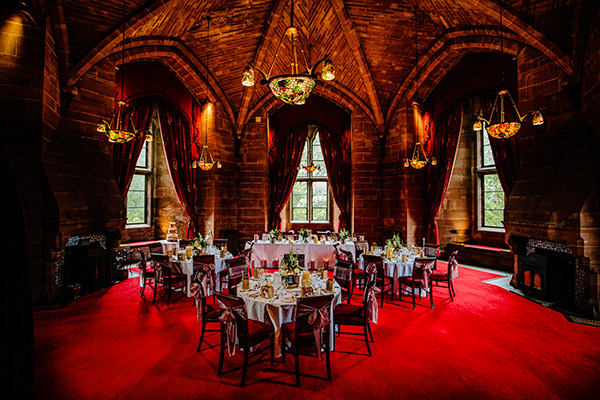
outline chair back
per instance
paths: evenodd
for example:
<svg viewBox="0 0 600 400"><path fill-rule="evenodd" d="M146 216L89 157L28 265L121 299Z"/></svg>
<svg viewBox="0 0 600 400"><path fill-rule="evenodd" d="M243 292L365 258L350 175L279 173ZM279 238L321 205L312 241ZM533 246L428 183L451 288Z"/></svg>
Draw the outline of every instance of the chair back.
<svg viewBox="0 0 600 400"><path fill-rule="evenodd" d="M459 250L455 250L450 256L448 262L448 276L450 280L453 280L457 278L459 274L458 271L458 264L456 259L458 251Z"/></svg>
<svg viewBox="0 0 600 400"><path fill-rule="evenodd" d="M245 249L239 252L238 257L244 258L247 268L250 269L252 265L251 262L251 257L252 249L251 247L247 249Z"/></svg>
<svg viewBox="0 0 600 400"><path fill-rule="evenodd" d="M190 245L191 244L191 240L185 239L179 239L179 246L180 248L184 248Z"/></svg>
<svg viewBox="0 0 600 400"><path fill-rule="evenodd" d="M232 289L231 288L241 282L243 278L243 276L248 274L245 257L238 257L240 256L234 258L225 260L228 272L228 288Z"/></svg>
<svg viewBox="0 0 600 400"><path fill-rule="evenodd" d="M145 277L147 273L147 261L146 254L142 249L142 248L135 249L139 252L140 256L140 261L138 265L138 267L142 276Z"/></svg>
<svg viewBox="0 0 600 400"><path fill-rule="evenodd" d="M158 243L152 243L148 246L149 248L149 252L155 254L164 254L163 252L163 248L162 244Z"/></svg>
<svg viewBox="0 0 600 400"><path fill-rule="evenodd" d="M354 258L351 252L344 250L339 247L340 245L341 244L337 243L333 245L335 254L335 258L347 261L354 263Z"/></svg>
<svg viewBox="0 0 600 400"><path fill-rule="evenodd" d="M236 319L237 325L237 329L238 335L243 335L248 336L249 331L248 326L248 319L246 306L244 300L241 298L220 292L215 292L219 306L223 312L230 310L234 315Z"/></svg>
<svg viewBox="0 0 600 400"><path fill-rule="evenodd" d="M385 272L383 259L381 256L377 256L365 254L362 254L363 262L365 271L367 271L370 264L374 264L376 267L376 281L382 281L385 277Z"/></svg>
<svg viewBox="0 0 600 400"><path fill-rule="evenodd" d="M438 256L438 252L440 245L430 244L425 244L423 247L423 253L424 257L431 257L435 258Z"/></svg>
<svg viewBox="0 0 600 400"><path fill-rule="evenodd" d="M353 270L353 265L351 262L339 259L335 262L334 273L334 279L340 286L343 290L344 289L350 297L352 292Z"/></svg>
<svg viewBox="0 0 600 400"><path fill-rule="evenodd" d="M228 239L216 238L214 239L213 240L213 245L219 248L223 246L227 246L228 244Z"/></svg>
<svg viewBox="0 0 600 400"><path fill-rule="evenodd" d="M415 287L419 286L425 289L429 288L429 278L434 268L436 260L435 258L416 258L414 261L412 279L416 283Z"/></svg>
<svg viewBox="0 0 600 400"><path fill-rule="evenodd" d="M308 333L313 333L313 324L311 324L309 320L316 310L323 310L327 315L330 320L330 315L331 305L334 295L330 295L303 297L299 298L297 304L295 311L295 329L297 334Z"/></svg>

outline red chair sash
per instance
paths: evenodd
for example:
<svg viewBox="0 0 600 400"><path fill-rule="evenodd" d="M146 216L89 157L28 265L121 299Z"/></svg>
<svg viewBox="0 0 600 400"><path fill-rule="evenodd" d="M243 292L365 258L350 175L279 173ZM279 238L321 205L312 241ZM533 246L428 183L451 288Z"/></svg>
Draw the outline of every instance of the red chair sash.
<svg viewBox="0 0 600 400"><path fill-rule="evenodd" d="M315 344L316 350L319 360L322 360L321 351L323 344L323 334L325 329L331 322L328 311L331 305L328 303L320 308L311 307L311 306L304 304L300 304L297 308L297 313L296 318L310 314L308 318L308 322L313 328L313 332L315 339Z"/></svg>

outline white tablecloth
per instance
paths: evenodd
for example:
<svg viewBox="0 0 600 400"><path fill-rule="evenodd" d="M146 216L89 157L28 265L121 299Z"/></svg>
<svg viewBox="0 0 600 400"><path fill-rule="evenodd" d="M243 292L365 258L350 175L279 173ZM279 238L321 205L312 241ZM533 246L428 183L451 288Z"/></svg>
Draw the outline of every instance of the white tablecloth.
<svg viewBox="0 0 600 400"><path fill-rule="evenodd" d="M400 278L403 277L412 276L415 255L409 255L408 260L404 262L400 260L395 260L389 261L384 259L384 263L385 275L389 277L393 278L393 286L394 294L399 295L400 293ZM359 259L359 268L364 270L364 262L362 254ZM423 290L422 294L427 294ZM407 289L410 291L410 288Z"/></svg>
<svg viewBox="0 0 600 400"><path fill-rule="evenodd" d="M162 246L163 254L168 254L169 249L170 250L173 250L179 248L179 243L178 241L174 241L160 240L159 242Z"/></svg>
<svg viewBox="0 0 600 400"><path fill-rule="evenodd" d="M260 296L259 282L253 278L251 280L251 291L242 291L238 285L238 296L244 299L248 314L249 319L257 320L263 322L270 322L274 326L275 334L275 357L280 357L282 346L281 333L281 327L284 323L293 321L296 298L300 297L301 289L290 289L279 297L277 296L272 299L266 299ZM334 283L334 296L331 309L330 345L333 349L333 336L334 332L333 317L333 310L337 304L341 303L341 290L338 284ZM325 288L325 280L321 280L312 275L313 288ZM267 279L271 279L274 277L267 275ZM323 292L318 294L328 294ZM287 302L284 298L288 298Z"/></svg>
<svg viewBox="0 0 600 400"><path fill-rule="evenodd" d="M306 267L309 267L311 261L315 261L315 269L322 268L324 264L324 260L328 260L330 269L332 269L335 263L335 252L334 243L300 243L296 242L292 244L288 242L269 243L260 241L253 244L251 256L255 266L260 268L263 260L267 262L266 268L273 268L273 261L282 259L283 255L289 252L293 245L295 253L304 254ZM354 258L356 258L355 244L351 242L339 246L340 249L346 250L351 252Z"/></svg>

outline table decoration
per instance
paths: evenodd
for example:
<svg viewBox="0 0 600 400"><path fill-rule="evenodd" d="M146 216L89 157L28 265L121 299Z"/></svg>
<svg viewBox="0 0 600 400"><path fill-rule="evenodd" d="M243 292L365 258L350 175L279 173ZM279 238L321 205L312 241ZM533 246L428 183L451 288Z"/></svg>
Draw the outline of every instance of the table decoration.
<svg viewBox="0 0 600 400"><path fill-rule="evenodd" d="M273 287L271 283L267 283L267 285L262 286L261 289L261 297L268 299L270 299L274 297L274 291Z"/></svg>
<svg viewBox="0 0 600 400"><path fill-rule="evenodd" d="M269 231L269 235L271 242L272 243L273 243L281 237L281 232L278 228L274 228Z"/></svg>
<svg viewBox="0 0 600 400"><path fill-rule="evenodd" d="M334 280L332 278L328 278L326 284L326 291L328 292L332 292L334 287Z"/></svg>
<svg viewBox="0 0 600 400"><path fill-rule="evenodd" d="M303 240L304 243L308 242L309 237L313 236L312 235L312 230L303 228L299 230L299 235Z"/></svg>
<svg viewBox="0 0 600 400"><path fill-rule="evenodd" d="M299 275L302 270L301 266L299 265L297 256L294 253L294 249L292 245L289 252L284 255L280 266L279 267L279 271L282 277L282 280L286 280L289 286L298 284Z"/></svg>

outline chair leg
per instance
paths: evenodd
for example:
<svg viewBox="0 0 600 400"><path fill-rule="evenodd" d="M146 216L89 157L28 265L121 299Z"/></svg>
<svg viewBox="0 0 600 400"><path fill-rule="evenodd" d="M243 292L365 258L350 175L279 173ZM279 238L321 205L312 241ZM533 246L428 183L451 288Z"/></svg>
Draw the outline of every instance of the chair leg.
<svg viewBox="0 0 600 400"><path fill-rule="evenodd" d="M244 354L243 369L241 381L241 387L244 387L246 378L248 365L249 349L247 348L244 349Z"/></svg>
<svg viewBox="0 0 600 400"><path fill-rule="evenodd" d="M450 280L450 283L452 290L453 295L456 296L453 284L453 282L454 281Z"/></svg>
<svg viewBox="0 0 600 400"><path fill-rule="evenodd" d="M429 287L429 294L430 298L431 308L432 309L434 308L433 301L433 295L432 291L433 287L431 284Z"/></svg>
<svg viewBox="0 0 600 400"><path fill-rule="evenodd" d="M169 286L167 286L167 300L166 304L168 307L170 303L171 291L171 287Z"/></svg>
<svg viewBox="0 0 600 400"><path fill-rule="evenodd" d="M154 303L156 300L156 296L158 288L158 286L157 279L156 274L153 279L153 286L154 290L152 302Z"/></svg>
<svg viewBox="0 0 600 400"><path fill-rule="evenodd" d="M226 342L225 341L225 332L222 326L221 329L221 335L220 352L218 368L217 372L217 376L223 375L222 374L222 370L224 358Z"/></svg>
<svg viewBox="0 0 600 400"><path fill-rule="evenodd" d="M417 309L416 308L416 301L415 288L413 283L412 290L412 296L413 306L413 310ZM420 295L420 292L419 293Z"/></svg>
<svg viewBox="0 0 600 400"><path fill-rule="evenodd" d="M295 348L295 362L296 382L296 386L299 387L300 385L300 381L299 362L299 350L296 345Z"/></svg>
<svg viewBox="0 0 600 400"><path fill-rule="evenodd" d="M370 356L372 355L369 343L368 328L366 323L363 328L364 329L364 333L365 341L369 357Z"/></svg>
<svg viewBox="0 0 600 400"><path fill-rule="evenodd" d="M327 376L327 380L331 381L332 377L331 371L330 356L330 347L328 339L326 342L326 358Z"/></svg>
<svg viewBox="0 0 600 400"><path fill-rule="evenodd" d="M371 323L367 322L367 326L369 334L371 341L371 342L375 342L374 341L371 329L370 324Z"/></svg>
<svg viewBox="0 0 600 400"><path fill-rule="evenodd" d="M202 345L205 332L206 322L205 320L202 320L202 327L201 334L199 342L197 349L197 352L199 352L201 348Z"/></svg>
<svg viewBox="0 0 600 400"><path fill-rule="evenodd" d="M381 291L381 304L380 308L383 308L384 302L384 286L382 286Z"/></svg>
<svg viewBox="0 0 600 400"><path fill-rule="evenodd" d="M448 288L451 300L452 301L453 301L452 284L452 283L449 279L447 283L448 284Z"/></svg>

